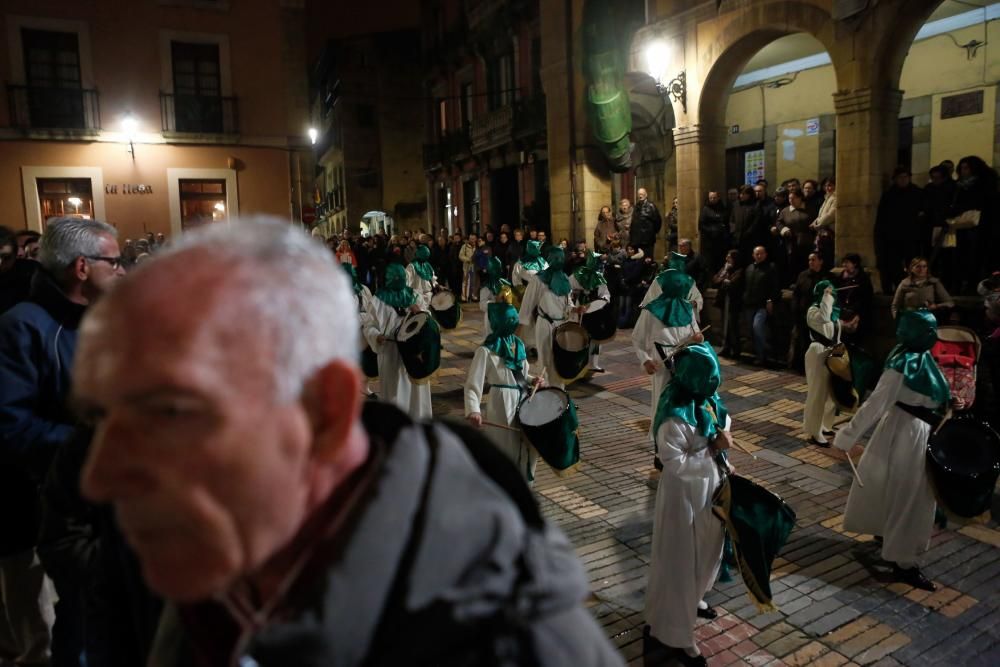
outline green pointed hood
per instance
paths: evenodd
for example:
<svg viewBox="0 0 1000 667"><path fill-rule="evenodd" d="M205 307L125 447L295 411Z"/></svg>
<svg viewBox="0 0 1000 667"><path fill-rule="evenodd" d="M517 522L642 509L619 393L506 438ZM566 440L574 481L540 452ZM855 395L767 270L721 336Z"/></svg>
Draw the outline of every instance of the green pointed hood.
<svg viewBox="0 0 1000 667"><path fill-rule="evenodd" d="M391 263L386 266L384 286L379 290L375 296L393 308L407 308L416 302L416 294L407 284L405 268L397 263Z"/></svg>
<svg viewBox="0 0 1000 667"><path fill-rule="evenodd" d="M433 282L434 275L433 268L429 262L430 256L430 249L425 245L419 245L416 250L414 258L411 264L417 274L423 279L429 282Z"/></svg>
<svg viewBox="0 0 1000 667"><path fill-rule="evenodd" d="M886 368L895 370L903 374L905 387L930 398L942 407L947 406L951 398L949 386L947 382L929 351L937 340L937 323L933 315L926 309L910 311L904 311L899 316L896 329L897 345L890 353L886 363Z"/></svg>
<svg viewBox="0 0 1000 667"><path fill-rule="evenodd" d="M834 300L834 304L832 309L831 320L835 322L839 320L840 312L840 308L837 304L836 297L837 291L831 280L822 280L815 285L813 289L813 297L812 306L818 306L821 304L826 288L833 288L832 296Z"/></svg>
<svg viewBox="0 0 1000 667"><path fill-rule="evenodd" d="M488 288L495 296L500 294L503 286L510 286L510 282L503 278L504 268L500 259L495 256L491 256L488 261L487 272L487 278L482 285Z"/></svg>
<svg viewBox="0 0 1000 667"><path fill-rule="evenodd" d="M554 293L558 296L564 296L570 293L571 289L568 277L563 270L565 262L565 252L560 246L553 246L548 253L548 267L536 274L536 277Z"/></svg>
<svg viewBox="0 0 1000 667"><path fill-rule="evenodd" d="M656 279L661 288L661 294L644 307L667 327L689 326L693 320L693 306L688 300L688 296L694 284L694 278L681 271L669 269L660 273Z"/></svg>
<svg viewBox="0 0 1000 667"><path fill-rule="evenodd" d="M524 253L520 260L523 268L532 271L539 272L547 268L547 263L541 257L541 242L536 240L528 240Z"/></svg>
<svg viewBox="0 0 1000 667"><path fill-rule="evenodd" d="M722 380L721 368L716 354L708 343L700 343L688 347L676 356L674 375L660 396L654 421L654 435L668 418L677 418L696 428L699 434L712 439L725 426L728 412L718 393Z"/></svg>
<svg viewBox="0 0 1000 667"><path fill-rule="evenodd" d="M599 285L606 284L606 280L604 276L598 269L601 255L589 251L585 265L578 267L574 272L574 276L578 282L585 291L590 292L598 287Z"/></svg>
<svg viewBox="0 0 1000 667"><path fill-rule="evenodd" d="M526 358L525 346L519 337L514 335L519 323L519 317L517 309L509 304L498 302L489 303L487 313L492 332L485 339L482 345L497 355L503 360L506 367L513 371L519 371L523 369L523 363Z"/></svg>

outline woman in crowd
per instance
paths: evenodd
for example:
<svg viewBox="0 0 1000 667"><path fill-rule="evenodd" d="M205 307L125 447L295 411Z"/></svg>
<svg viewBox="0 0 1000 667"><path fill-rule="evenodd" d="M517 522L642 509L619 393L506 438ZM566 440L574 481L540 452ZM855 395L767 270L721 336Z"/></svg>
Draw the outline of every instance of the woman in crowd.
<svg viewBox="0 0 1000 667"><path fill-rule="evenodd" d="M893 318L897 318L902 311L921 309L925 308L940 318L942 309L950 309L954 307L954 303L941 281L934 277L929 275L929 263L924 257L915 257L910 261L908 277L902 280L897 289L892 302L891 311Z"/></svg>
<svg viewBox="0 0 1000 667"><path fill-rule="evenodd" d="M739 317L742 307L742 281L743 269L740 259L740 254L738 250L731 250L726 254L725 263L712 279L712 284L716 289L716 306L720 308L723 315L723 344L721 355L730 358L738 358L740 349L739 340Z"/></svg>
<svg viewBox="0 0 1000 667"><path fill-rule="evenodd" d="M857 328L852 332L842 331L842 341L855 345L861 345L873 325L872 306L874 295L874 289L870 278L864 268L861 256L855 253L848 253L842 261L842 270L836 282L837 291L836 295L842 318L846 321L857 319Z"/></svg>
<svg viewBox="0 0 1000 667"><path fill-rule="evenodd" d="M834 177L829 177L824 180L823 185L825 196L818 210L817 217L811 224L812 229L816 232L815 248L823 259L824 266L831 267L834 263L834 245L837 200L836 195L836 183Z"/></svg>

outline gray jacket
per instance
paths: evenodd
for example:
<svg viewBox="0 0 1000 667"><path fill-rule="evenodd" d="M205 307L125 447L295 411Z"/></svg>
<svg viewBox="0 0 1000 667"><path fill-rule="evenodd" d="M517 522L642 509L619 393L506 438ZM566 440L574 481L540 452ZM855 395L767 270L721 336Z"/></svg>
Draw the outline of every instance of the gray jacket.
<svg viewBox="0 0 1000 667"><path fill-rule="evenodd" d="M517 480L522 490L513 495L483 470L482 457L493 460L499 452L483 441L464 444L452 429L439 423L432 427L437 446L432 446L423 429L393 407L373 402L366 406L364 422L372 437L373 447L384 451L367 501L356 512L356 522L338 558L326 566L317 580L306 587L310 593L295 613L251 633L242 654L234 653L232 664L270 667L384 665L483 665L536 665L556 667L613 667L625 664L581 601L589 594L586 575L565 535L545 521L532 527L517 502L534 503L512 465L501 459L502 478ZM159 667L195 666L177 608L165 612L150 666ZM514 619L516 658L502 659L511 640L500 619ZM407 573L403 596L392 584L400 572ZM392 599L403 600L394 613L386 608Z"/></svg>

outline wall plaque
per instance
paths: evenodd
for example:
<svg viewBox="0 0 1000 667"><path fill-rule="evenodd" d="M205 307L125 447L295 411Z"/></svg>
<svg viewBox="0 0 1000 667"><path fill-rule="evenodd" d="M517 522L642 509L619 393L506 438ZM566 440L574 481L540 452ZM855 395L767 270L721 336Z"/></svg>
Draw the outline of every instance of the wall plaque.
<svg viewBox="0 0 1000 667"><path fill-rule="evenodd" d="M152 194L153 192L152 186L147 184L122 184L120 187L116 184L109 184L104 186L106 194L138 194L142 195L147 194Z"/></svg>
<svg viewBox="0 0 1000 667"><path fill-rule="evenodd" d="M942 97L941 104L941 119L946 119L979 114L983 113L984 107L984 90L980 89L975 91Z"/></svg>

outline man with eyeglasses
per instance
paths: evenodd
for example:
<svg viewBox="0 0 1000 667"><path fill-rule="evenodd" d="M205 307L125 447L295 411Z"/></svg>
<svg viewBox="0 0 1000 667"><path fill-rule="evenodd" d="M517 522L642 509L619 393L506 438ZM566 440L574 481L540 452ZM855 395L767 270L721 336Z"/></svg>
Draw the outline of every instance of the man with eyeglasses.
<svg viewBox="0 0 1000 667"><path fill-rule="evenodd" d="M28 299L0 315L0 465L0 567L0 620L0 658L23 664L48 664L51 644L51 665L78 664L82 646L82 611L79 607L81 576L55 582L58 598L53 617L53 593L36 551L40 520L39 490L58 447L71 436L76 423L66 405L79 323L85 310L124 273L114 228L99 221L73 218L50 219L40 244L40 267L32 280Z"/></svg>

